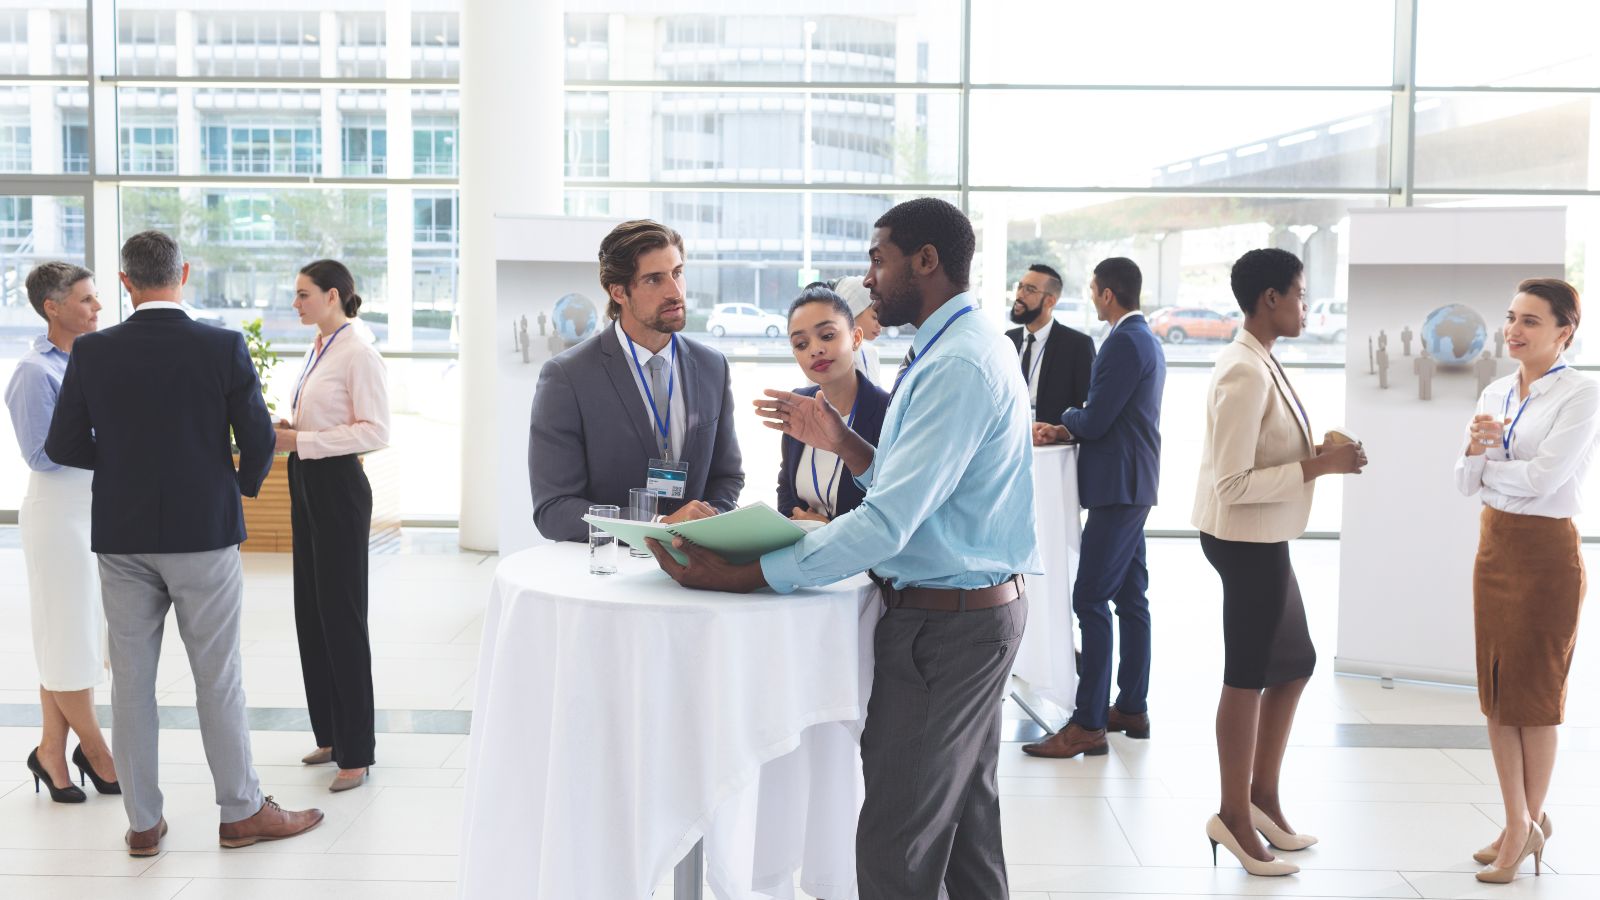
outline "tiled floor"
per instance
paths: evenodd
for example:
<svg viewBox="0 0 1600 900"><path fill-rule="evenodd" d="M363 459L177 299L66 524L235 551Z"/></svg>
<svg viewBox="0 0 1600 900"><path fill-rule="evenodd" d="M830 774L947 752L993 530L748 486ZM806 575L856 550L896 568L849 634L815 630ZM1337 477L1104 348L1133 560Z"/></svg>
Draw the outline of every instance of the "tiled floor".
<svg viewBox="0 0 1600 900"><path fill-rule="evenodd" d="M1073 900L1184 897L1503 897L1592 898L1600 892L1600 667L1600 631L1581 636L1551 809L1558 831L1546 859L1547 874L1502 888L1478 885L1469 853L1494 836L1499 805L1490 755L1481 746L1475 695L1464 690L1332 676L1338 544L1302 541L1294 551L1323 663L1305 697L1286 772L1286 798L1297 824L1323 841L1295 857L1305 871L1287 879L1252 879L1226 857L1213 868L1201 824L1215 806L1216 767L1210 725L1221 668L1218 588L1195 543L1169 539L1151 545L1152 600L1157 626L1153 702L1154 740L1129 741L1117 736L1107 757L1059 762L1026 758L1011 744L1002 749L1000 783L1014 899ZM251 734L264 788L289 807L317 804L329 813L320 829L295 840L224 853L215 844L216 815L197 730L164 731L162 773L171 830L159 858L134 861L119 848L126 821L117 798L94 796L82 806L56 806L34 792L22 762L38 737L34 727L0 726L0 898L25 898L277 898L440 898L453 896L466 738L462 734L387 733L379 735L379 765L366 788L334 796L323 788L332 771L297 764L312 742L306 732L266 730ZM393 710L470 710L478 635L494 559L473 554L415 552L439 548L438 538L411 535L407 554L373 557L372 623L378 707ZM251 707L303 707L286 557L249 555L244 682ZM14 720L37 700L20 553L0 543L0 711ZM181 649L173 639L160 669L161 704L176 707L193 703L193 688ZM390 717L403 732L406 715Z"/></svg>

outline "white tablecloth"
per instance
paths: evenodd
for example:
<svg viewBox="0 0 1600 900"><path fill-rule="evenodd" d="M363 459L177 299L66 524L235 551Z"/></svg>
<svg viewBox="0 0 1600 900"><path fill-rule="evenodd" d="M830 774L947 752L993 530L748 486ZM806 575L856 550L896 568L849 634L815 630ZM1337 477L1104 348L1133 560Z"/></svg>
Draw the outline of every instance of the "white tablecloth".
<svg viewBox="0 0 1600 900"><path fill-rule="evenodd" d="M469 758L460 870L460 896L476 899L510 897L556 900L626 900L647 897L702 835L712 892L722 898L790 897L797 867L807 892L833 899L855 897L853 829L862 795L857 741L870 689L872 634L881 604L865 577L787 596L711 594L680 589L651 561L621 556L619 574L591 576L584 544L538 546L505 558L497 569L482 640Z"/></svg>
<svg viewBox="0 0 1600 900"><path fill-rule="evenodd" d="M1062 708L1069 715L1074 710L1077 679L1074 655L1076 629L1072 606L1072 585L1076 575L1081 536L1077 480L1077 446L1050 445L1034 448L1033 468L1037 534L1044 575L1028 578L1029 619L1012 672L1027 682L1036 694Z"/></svg>

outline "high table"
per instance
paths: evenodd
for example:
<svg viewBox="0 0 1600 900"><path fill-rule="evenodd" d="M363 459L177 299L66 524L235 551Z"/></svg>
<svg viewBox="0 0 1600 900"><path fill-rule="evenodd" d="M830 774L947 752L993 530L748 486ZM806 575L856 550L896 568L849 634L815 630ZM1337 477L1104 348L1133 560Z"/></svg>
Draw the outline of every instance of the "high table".
<svg viewBox="0 0 1600 900"><path fill-rule="evenodd" d="M788 595L704 593L680 589L650 560L621 556L617 575L589 575L586 544L564 543L536 547L507 557L498 566L485 619L468 764L459 887L463 897L622 900L647 897L679 860L691 860L680 872L698 891L698 848L703 837L707 878L718 898L791 897L797 868L806 892L831 899L855 896L853 840L861 793L858 741L871 679L873 630L882 605L865 577Z"/></svg>
<svg viewBox="0 0 1600 900"><path fill-rule="evenodd" d="M1033 448L1033 472L1037 539L1044 573L1027 579L1029 614L1026 629L1012 671L1036 696L1056 705L1070 715L1074 708L1077 680L1075 657L1076 628L1072 607L1072 588L1077 568L1081 534L1077 476L1078 447L1074 445L1047 445ZM1055 729L1036 705L1019 690L1012 697L1045 730Z"/></svg>

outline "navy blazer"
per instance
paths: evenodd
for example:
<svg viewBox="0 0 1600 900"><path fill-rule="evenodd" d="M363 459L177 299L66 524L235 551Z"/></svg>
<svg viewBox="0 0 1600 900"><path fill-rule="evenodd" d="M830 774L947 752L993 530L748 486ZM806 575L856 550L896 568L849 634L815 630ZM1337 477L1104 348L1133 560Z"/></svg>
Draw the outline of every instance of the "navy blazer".
<svg viewBox="0 0 1600 900"><path fill-rule="evenodd" d="M1086 508L1120 505L1155 506L1157 499L1160 451L1159 417L1166 370L1164 350L1142 315L1123 319L1103 343L1093 365L1087 403L1083 409L1067 409L1060 421L1079 442L1078 481L1080 505Z"/></svg>
<svg viewBox="0 0 1600 900"><path fill-rule="evenodd" d="M1089 335L1053 321L1036 374L1038 385L1034 414L1034 421L1058 424L1062 413L1069 408L1083 406L1087 398L1096 351L1093 340ZM1020 353L1025 328L1019 327L1005 332Z"/></svg>
<svg viewBox="0 0 1600 900"><path fill-rule="evenodd" d="M275 441L273 425L242 333L193 321L183 310L138 310L124 323L76 338L45 444L46 454L59 465L94 470L90 548L96 553L121 554L203 552L237 545L246 539L240 496L256 496L272 464ZM239 470L233 463L230 433L239 446Z"/></svg>
<svg viewBox="0 0 1600 900"><path fill-rule="evenodd" d="M888 393L873 383L856 370L857 386L856 416L852 429L855 433L874 446L878 443L890 398ZM798 440L786 434L782 438L782 459L778 487L778 511L788 518L795 508L803 506L795 486L804 447ZM864 492L846 468L841 468L835 518L858 507L864 498ZM794 391L803 396L815 396L820 389L816 384ZM807 470L804 477L809 478L811 473ZM824 477L819 470L819 478Z"/></svg>

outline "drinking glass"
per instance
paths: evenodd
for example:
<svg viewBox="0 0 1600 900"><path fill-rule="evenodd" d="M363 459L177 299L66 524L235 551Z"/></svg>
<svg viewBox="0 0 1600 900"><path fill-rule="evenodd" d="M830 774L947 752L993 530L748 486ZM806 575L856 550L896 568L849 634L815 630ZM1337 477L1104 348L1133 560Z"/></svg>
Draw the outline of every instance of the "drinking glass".
<svg viewBox="0 0 1600 900"><path fill-rule="evenodd" d="M659 494L650 488L630 488L630 498L629 519L638 522L653 522L657 514ZM641 558L650 558L652 554L646 545L635 546L629 544L630 557Z"/></svg>
<svg viewBox="0 0 1600 900"><path fill-rule="evenodd" d="M590 523L589 528L589 570L591 574L605 575L617 572L618 560L616 536ZM614 505L595 505L589 507L588 512L590 516L615 519L619 518L620 508Z"/></svg>

